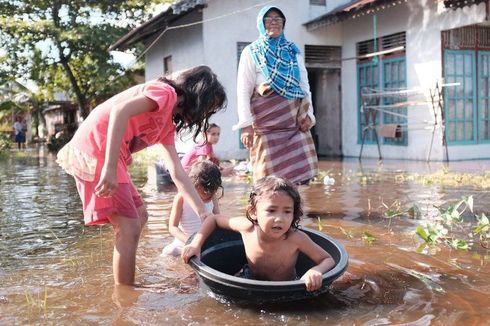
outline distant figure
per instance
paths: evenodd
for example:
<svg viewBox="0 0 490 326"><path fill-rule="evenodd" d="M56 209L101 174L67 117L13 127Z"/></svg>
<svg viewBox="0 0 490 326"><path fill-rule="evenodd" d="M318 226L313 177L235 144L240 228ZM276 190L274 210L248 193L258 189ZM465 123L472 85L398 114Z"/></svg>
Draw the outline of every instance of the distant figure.
<svg viewBox="0 0 490 326"><path fill-rule="evenodd" d="M237 106L239 122L232 129L241 129L241 141L250 152L254 180L270 175L277 175L287 178L296 184L307 183L318 174L317 156L310 130L315 123L308 79L304 61L297 46L286 39L283 32L286 22L285 14L276 6L267 6L258 11L257 26L260 34L258 39L245 47L240 58L237 79Z"/></svg>
<svg viewBox="0 0 490 326"><path fill-rule="evenodd" d="M13 127L15 135L15 142L17 143L18 149L19 151L23 148L25 148L26 138L26 133L27 129L26 125L21 116L17 116L14 124Z"/></svg>
<svg viewBox="0 0 490 326"><path fill-rule="evenodd" d="M300 277L304 280L308 291L313 291L322 287L322 274L334 267L335 263L331 256L302 231L298 230L298 224L302 213L300 196L295 186L287 179L274 176L269 176L261 179L256 182L251 192L247 208L246 217L228 217L217 215L210 216L203 223L200 230L195 236L190 244L183 248L182 258L186 262L194 255L200 256L201 248L204 242L217 226L223 228L240 232L244 244L247 263L236 275L250 279L273 281L286 281L298 279L295 267L299 253L302 252L317 264Z"/></svg>
<svg viewBox="0 0 490 326"><path fill-rule="evenodd" d="M167 256L180 256L185 243L191 235L198 231L202 223L201 218L193 211L191 207L184 199L182 194L178 193L174 198L169 220L169 231L175 238L173 242L163 248L162 255ZM195 188L206 207L207 211L216 214L220 213L217 194L219 189L223 189L220 170L217 165L210 161L206 160L201 161L197 161L193 164L189 173L189 177L193 183ZM221 196L224 194L221 191Z"/></svg>
<svg viewBox="0 0 490 326"><path fill-rule="evenodd" d="M210 214L181 164L175 148L174 139L175 133L186 130L194 130L194 139L207 129L209 117L223 108L226 102L226 95L224 89L208 66L198 66L132 87L114 96L95 108L82 123L69 143L58 152L58 163L70 174L74 176L83 206L85 225L93 225L111 223L114 229L115 237L113 260L114 280L116 284L133 285L134 281L136 252L140 236L148 217L143 201L131 179L128 168L132 161L132 154L154 144L163 144L163 158L175 184L183 198L202 219Z"/></svg>
<svg viewBox="0 0 490 326"><path fill-rule="evenodd" d="M190 170L194 162L201 160L208 160L214 163L219 166L221 171L223 175L229 175L232 171L233 167L225 167L221 166L220 161L215 155L214 152L213 145L215 145L219 142L221 129L217 124L211 123L205 133L206 137L206 141L198 144L195 144L192 149L188 152L182 157L181 162L185 170L188 171Z"/></svg>

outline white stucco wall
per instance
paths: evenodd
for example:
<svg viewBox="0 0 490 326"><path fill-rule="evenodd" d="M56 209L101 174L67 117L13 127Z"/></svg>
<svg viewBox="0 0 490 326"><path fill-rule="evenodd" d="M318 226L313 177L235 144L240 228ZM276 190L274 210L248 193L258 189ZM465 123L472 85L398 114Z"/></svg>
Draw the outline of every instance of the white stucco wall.
<svg viewBox="0 0 490 326"><path fill-rule="evenodd" d="M160 77L164 73L163 62L164 58L170 55L172 56L172 65L174 71L200 64L202 64L203 53L202 24L167 31L146 53L145 72L145 79L148 80ZM202 13L195 11L185 16L176 23L170 26L182 25L202 20ZM147 47L155 40L153 39L144 45Z"/></svg>
<svg viewBox="0 0 490 326"><path fill-rule="evenodd" d="M442 2L438 5L428 0L411 0L405 3L377 12L377 37L388 35L399 32L406 31L406 46L407 88L414 88L418 87L427 88L433 88L442 77L441 31L482 22L485 20L485 4L474 5L453 11L442 8ZM356 60L347 60L342 62L343 151L345 156L358 156L360 151L360 145L357 134L358 112ZM380 144L383 158L392 158L425 160L427 156L432 132L428 130L409 130L408 146L392 146ZM342 23L343 35L343 58L356 57L356 42L373 39L373 15L366 15L358 18L350 19ZM449 160L490 157L490 145L472 145L458 146L450 145L449 150ZM432 120L432 115L430 106L408 107L408 124L425 119ZM441 129L437 129L431 156L432 160L442 160L444 155L442 143ZM376 144L364 146L363 157L378 157Z"/></svg>

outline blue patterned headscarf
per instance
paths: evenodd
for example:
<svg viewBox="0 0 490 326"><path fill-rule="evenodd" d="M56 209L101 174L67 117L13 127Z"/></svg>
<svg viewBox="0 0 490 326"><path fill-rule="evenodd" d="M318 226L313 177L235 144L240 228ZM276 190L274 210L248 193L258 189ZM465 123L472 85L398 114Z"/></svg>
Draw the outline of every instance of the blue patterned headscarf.
<svg viewBox="0 0 490 326"><path fill-rule="evenodd" d="M282 11L274 6L265 6L259 12L257 18L257 25L260 35L258 39L249 45L253 60L260 70L266 80L275 92L288 99L304 98L304 93L300 86L300 73L296 55L300 52L297 46L292 42L287 41L283 32L278 38L273 38L267 35L263 19L269 10L274 9L282 13Z"/></svg>

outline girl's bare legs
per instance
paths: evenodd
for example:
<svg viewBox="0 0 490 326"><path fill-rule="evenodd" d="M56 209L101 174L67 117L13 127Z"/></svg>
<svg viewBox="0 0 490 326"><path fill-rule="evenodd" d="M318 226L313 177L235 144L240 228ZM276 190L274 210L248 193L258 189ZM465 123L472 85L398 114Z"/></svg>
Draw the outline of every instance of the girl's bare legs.
<svg viewBox="0 0 490 326"><path fill-rule="evenodd" d="M139 207L138 206L138 211L141 227L141 233L143 229L147 222L148 218L148 214L145 203Z"/></svg>
<svg viewBox="0 0 490 326"><path fill-rule="evenodd" d="M148 217L147 211L145 205L141 205L138 209L139 218L137 219L118 216L110 217L109 219L114 228L115 236L115 241L113 255L113 272L115 284L134 285L135 271L136 253L141 233L145 224L146 224Z"/></svg>
<svg viewBox="0 0 490 326"><path fill-rule="evenodd" d="M113 226L115 235L115 241L113 255L113 275L115 284L134 285L135 268L136 252L142 227L140 219L134 218L129 218L122 216L115 215L115 216L108 218Z"/></svg>

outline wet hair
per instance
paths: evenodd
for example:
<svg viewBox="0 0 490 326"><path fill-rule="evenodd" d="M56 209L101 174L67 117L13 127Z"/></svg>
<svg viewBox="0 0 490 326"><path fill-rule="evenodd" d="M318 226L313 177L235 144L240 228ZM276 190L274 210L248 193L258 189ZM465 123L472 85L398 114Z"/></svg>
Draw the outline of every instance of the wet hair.
<svg viewBox="0 0 490 326"><path fill-rule="evenodd" d="M265 18L269 13L274 11L275 12L284 20L283 23L283 28L285 27L286 19L285 15L283 13L279 8L275 7L271 7L264 15L263 17ZM264 22L263 21L265 27L265 20Z"/></svg>
<svg viewBox="0 0 490 326"><path fill-rule="evenodd" d="M219 167L215 164L208 160L201 160L193 163L189 172L189 177L194 185L196 187L200 187L206 195L213 196L221 187L222 191L220 198L223 196L224 192L222 185L221 173Z"/></svg>
<svg viewBox="0 0 490 326"><path fill-rule="evenodd" d="M251 218L251 212L256 210L257 202L261 196L269 196L278 192L282 192L287 195L290 196L293 201L293 219L290 228L298 229L300 219L303 214L303 211L301 205L301 197L295 185L285 178L274 176L267 176L256 181L252 188L249 198L246 214L247 219L256 225L257 221Z"/></svg>
<svg viewBox="0 0 490 326"><path fill-rule="evenodd" d="M177 95L182 97L182 101L177 105L182 108L181 112L173 116L173 120L176 126L177 133L179 133L184 129L194 131L193 138L195 142L200 133L204 133L209 127L208 121L211 116L225 107L227 102L226 94L224 88L218 80L217 77L208 66L200 65L169 76L164 76L159 79L173 87Z"/></svg>

